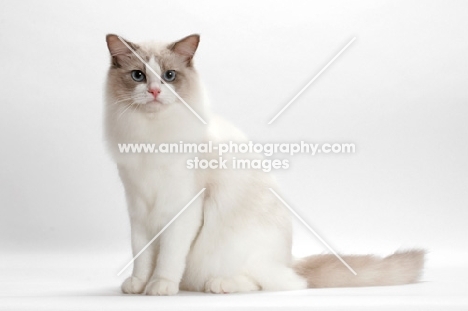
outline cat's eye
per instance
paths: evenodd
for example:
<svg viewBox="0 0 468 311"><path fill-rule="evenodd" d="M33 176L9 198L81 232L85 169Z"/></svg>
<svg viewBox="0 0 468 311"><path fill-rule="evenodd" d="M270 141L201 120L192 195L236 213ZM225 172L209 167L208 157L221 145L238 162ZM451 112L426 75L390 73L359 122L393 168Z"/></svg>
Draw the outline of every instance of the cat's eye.
<svg viewBox="0 0 468 311"><path fill-rule="evenodd" d="M173 82L175 80L176 76L176 72L173 70L169 70L165 71L163 75L163 79L167 82Z"/></svg>
<svg viewBox="0 0 468 311"><path fill-rule="evenodd" d="M131 76L134 81L139 82L145 81L146 78L145 75L142 71L138 70L134 70L131 72Z"/></svg>

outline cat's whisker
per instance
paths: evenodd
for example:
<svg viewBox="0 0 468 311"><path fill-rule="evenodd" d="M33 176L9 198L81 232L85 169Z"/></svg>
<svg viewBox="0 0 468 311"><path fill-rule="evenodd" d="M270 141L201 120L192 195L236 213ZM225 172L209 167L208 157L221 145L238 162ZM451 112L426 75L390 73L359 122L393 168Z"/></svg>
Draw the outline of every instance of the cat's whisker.
<svg viewBox="0 0 468 311"><path fill-rule="evenodd" d="M133 97L131 95L127 95L125 96L119 96L113 97L117 100L124 99L128 99Z"/></svg>
<svg viewBox="0 0 468 311"><path fill-rule="evenodd" d="M134 98L134 95L128 94L127 95L123 95L113 96L113 99L117 101L130 99L139 100L143 98L145 96L138 96L138 98Z"/></svg>
<svg viewBox="0 0 468 311"><path fill-rule="evenodd" d="M134 110L133 108L132 112L136 112L139 106L139 104L135 104L134 106Z"/></svg>
<svg viewBox="0 0 468 311"><path fill-rule="evenodd" d="M118 121L123 115L132 105L136 104L137 103L134 101L126 107L117 118Z"/></svg>
<svg viewBox="0 0 468 311"><path fill-rule="evenodd" d="M132 111L136 111L136 107L138 106L137 102L142 102L146 99L142 98L141 99L139 98L136 99L132 98L125 98L123 99L117 100L117 101L111 104L113 106L126 101L133 101L133 103L129 105L131 105L135 104L135 109Z"/></svg>
<svg viewBox="0 0 468 311"><path fill-rule="evenodd" d="M112 99L114 99L118 101L119 100L126 99L130 99L133 97L129 95L126 96L117 96Z"/></svg>
<svg viewBox="0 0 468 311"><path fill-rule="evenodd" d="M115 102L111 104L114 105L115 105L122 102L126 101L130 101L133 99L131 98L126 98L124 99L118 100Z"/></svg>

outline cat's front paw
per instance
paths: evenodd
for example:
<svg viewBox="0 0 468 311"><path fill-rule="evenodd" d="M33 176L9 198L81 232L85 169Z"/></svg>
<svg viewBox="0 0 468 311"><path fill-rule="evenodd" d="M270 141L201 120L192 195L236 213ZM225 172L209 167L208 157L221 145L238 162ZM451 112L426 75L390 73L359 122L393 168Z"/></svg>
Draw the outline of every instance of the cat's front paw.
<svg viewBox="0 0 468 311"><path fill-rule="evenodd" d="M136 277L132 276L130 276L123 282L121 288L123 293L128 294L139 294L143 293L144 290L146 285L146 282Z"/></svg>
<svg viewBox="0 0 468 311"><path fill-rule="evenodd" d="M154 280L149 282L146 287L146 294L149 295L174 295L178 293L179 289L179 284L175 282L164 279L156 279Z"/></svg>

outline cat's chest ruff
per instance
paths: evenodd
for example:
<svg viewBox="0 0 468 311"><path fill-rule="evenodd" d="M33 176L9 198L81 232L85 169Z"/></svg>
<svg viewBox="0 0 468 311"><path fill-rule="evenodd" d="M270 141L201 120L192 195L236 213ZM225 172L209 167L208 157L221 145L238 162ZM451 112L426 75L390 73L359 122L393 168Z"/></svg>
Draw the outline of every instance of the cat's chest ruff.
<svg viewBox="0 0 468 311"><path fill-rule="evenodd" d="M148 154L134 154L124 159L121 164L129 171L141 177L146 176L163 175L167 175L181 170L186 168L185 162L187 158L180 155L164 154Z"/></svg>

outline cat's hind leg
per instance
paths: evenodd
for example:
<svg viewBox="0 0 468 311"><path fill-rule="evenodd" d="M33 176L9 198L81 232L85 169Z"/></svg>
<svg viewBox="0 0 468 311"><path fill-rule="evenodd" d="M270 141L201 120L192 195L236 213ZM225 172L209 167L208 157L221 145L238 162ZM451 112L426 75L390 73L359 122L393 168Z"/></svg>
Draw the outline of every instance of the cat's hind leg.
<svg viewBox="0 0 468 311"><path fill-rule="evenodd" d="M205 292L210 293L217 293L215 294L242 292L255 291L260 290L260 286L252 279L248 277L243 275L232 277L215 277L208 280L205 284Z"/></svg>
<svg viewBox="0 0 468 311"><path fill-rule="evenodd" d="M252 271L252 276L258 283L264 291L280 291L301 290L307 288L307 281L302 277L295 273L293 269L284 265L280 264L266 264Z"/></svg>

